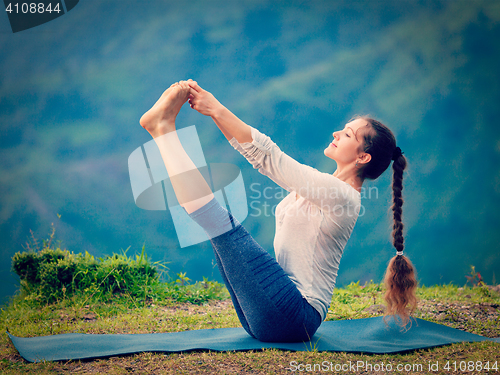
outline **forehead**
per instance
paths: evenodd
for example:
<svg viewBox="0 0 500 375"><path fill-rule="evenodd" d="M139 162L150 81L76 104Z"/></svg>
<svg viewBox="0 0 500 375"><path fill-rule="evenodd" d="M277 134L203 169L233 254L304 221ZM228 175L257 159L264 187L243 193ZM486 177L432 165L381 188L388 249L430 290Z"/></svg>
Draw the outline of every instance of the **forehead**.
<svg viewBox="0 0 500 375"><path fill-rule="evenodd" d="M355 133L358 129L366 127L368 124L369 123L365 120L360 118L358 119L356 119L350 122L345 125L345 128L351 128Z"/></svg>

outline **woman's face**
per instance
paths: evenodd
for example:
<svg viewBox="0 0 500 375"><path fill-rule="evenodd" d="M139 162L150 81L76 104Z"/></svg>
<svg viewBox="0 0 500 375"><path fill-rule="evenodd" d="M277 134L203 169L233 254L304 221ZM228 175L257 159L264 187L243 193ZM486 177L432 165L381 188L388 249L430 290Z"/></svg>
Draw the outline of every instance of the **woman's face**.
<svg viewBox="0 0 500 375"><path fill-rule="evenodd" d="M333 135L334 139L324 151L324 155L336 161L338 165L345 165L355 163L358 158L358 155L364 151L364 143L363 130L358 131L359 129L366 128L368 125L367 121L363 119L356 119L346 124L343 130L334 132Z"/></svg>

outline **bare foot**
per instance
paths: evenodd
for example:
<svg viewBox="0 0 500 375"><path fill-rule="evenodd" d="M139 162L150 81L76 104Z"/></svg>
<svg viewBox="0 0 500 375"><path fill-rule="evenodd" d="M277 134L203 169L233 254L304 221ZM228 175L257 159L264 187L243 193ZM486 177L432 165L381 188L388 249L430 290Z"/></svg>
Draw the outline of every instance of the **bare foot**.
<svg viewBox="0 0 500 375"><path fill-rule="evenodd" d="M174 84L167 89L150 110L149 110L141 117L140 122L141 126L149 132L154 138L175 130L175 120L183 104L188 100L190 89L187 83L182 80L180 83Z"/></svg>

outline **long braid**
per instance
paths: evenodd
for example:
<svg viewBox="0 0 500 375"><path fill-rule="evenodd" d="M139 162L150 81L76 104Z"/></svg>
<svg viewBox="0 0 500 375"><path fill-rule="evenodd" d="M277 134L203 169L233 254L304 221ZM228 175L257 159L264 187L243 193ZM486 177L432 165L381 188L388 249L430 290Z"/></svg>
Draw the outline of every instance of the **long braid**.
<svg viewBox="0 0 500 375"><path fill-rule="evenodd" d="M392 183L393 199L393 203L392 208L394 220L392 236L393 236L393 244L397 251L403 251L404 247L404 243L403 230L404 226L402 222L402 210L403 200L402 196L403 184L403 172L406 167L406 158L401 155L393 162L393 179Z"/></svg>
<svg viewBox="0 0 500 375"><path fill-rule="evenodd" d="M402 254L404 247L402 212L403 200L402 196L403 184L403 173L407 166L407 161L396 143L394 135L388 127L378 121L366 116L357 116L367 121L367 129L364 133L364 152L371 155L371 160L358 172L361 179L376 179L386 170L393 160L393 180L392 184L393 198L392 208L394 221L392 234L394 246L399 254L393 257L389 262L384 279L386 288L385 299L387 303L386 315L397 315L400 319L402 324L406 325L410 320L410 316L417 306L418 301L416 295L417 284L414 267L408 258Z"/></svg>
<svg viewBox="0 0 500 375"><path fill-rule="evenodd" d="M402 255L397 255L390 260L385 278L385 282L387 290L385 296L388 307L387 314L394 315L398 315L401 319L405 326L409 321L410 314L415 310L418 302L415 293L417 283L413 266L408 258ZM403 232L404 226L402 220L402 210L403 200L402 196L403 184L403 173L407 164L406 158L400 154L393 162L393 180L392 184L393 196L393 203L392 208L394 221L392 234L393 238L393 244L398 252L402 252L404 248L404 241Z"/></svg>

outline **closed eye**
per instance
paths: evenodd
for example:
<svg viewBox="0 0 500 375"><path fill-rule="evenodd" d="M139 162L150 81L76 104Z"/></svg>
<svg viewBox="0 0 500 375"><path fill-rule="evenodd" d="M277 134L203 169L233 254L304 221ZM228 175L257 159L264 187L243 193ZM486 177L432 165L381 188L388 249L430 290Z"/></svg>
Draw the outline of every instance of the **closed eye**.
<svg viewBox="0 0 500 375"><path fill-rule="evenodd" d="M351 127L347 127L346 129L346 133L347 137L351 138L352 137L348 134L348 130L351 130L352 131L354 136L356 139L357 140L356 134L352 128Z"/></svg>

